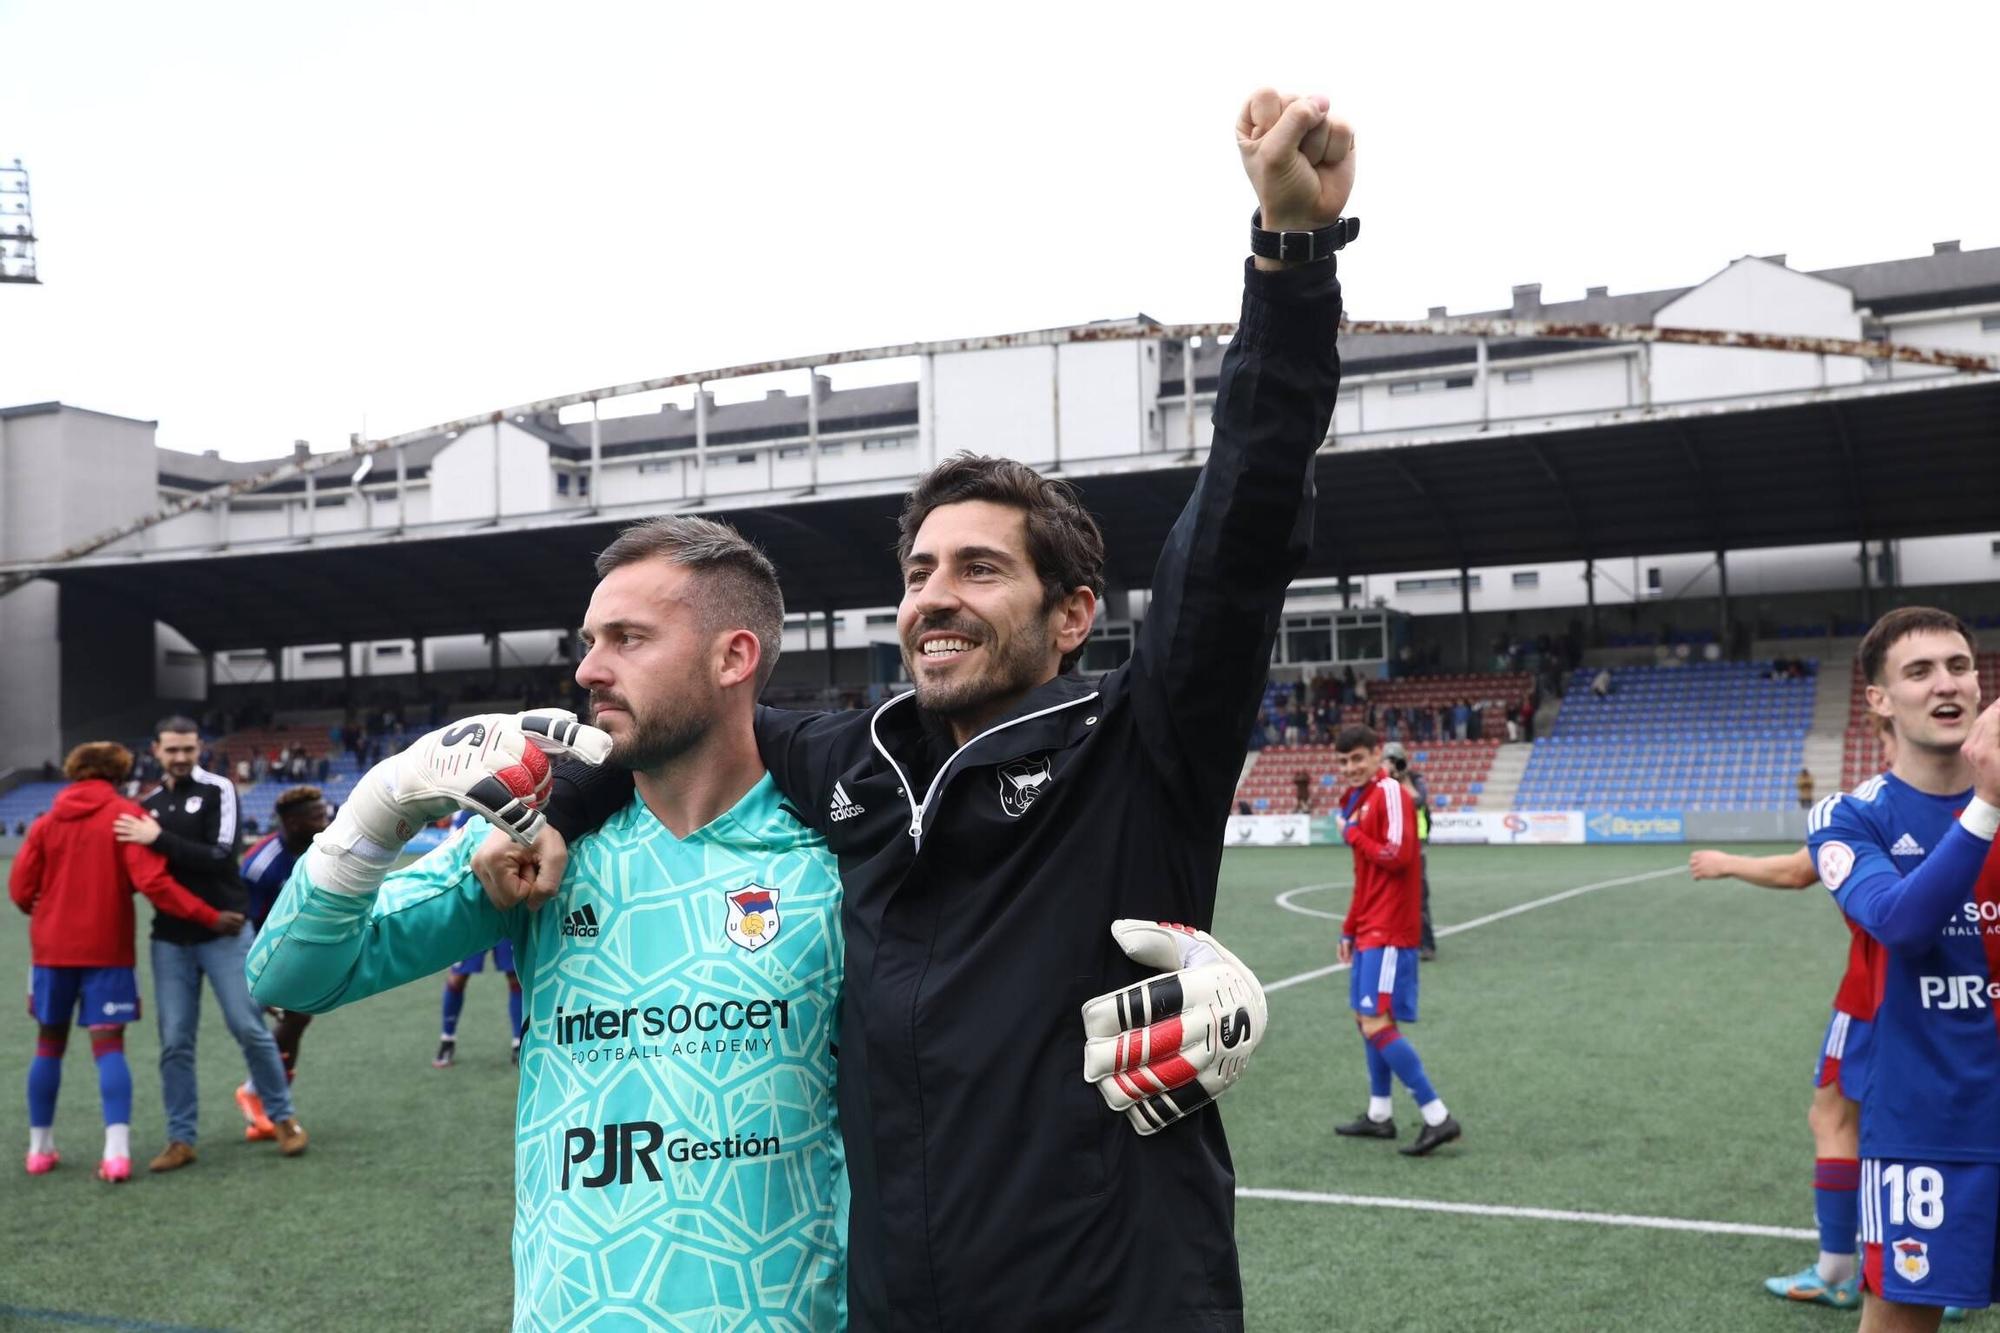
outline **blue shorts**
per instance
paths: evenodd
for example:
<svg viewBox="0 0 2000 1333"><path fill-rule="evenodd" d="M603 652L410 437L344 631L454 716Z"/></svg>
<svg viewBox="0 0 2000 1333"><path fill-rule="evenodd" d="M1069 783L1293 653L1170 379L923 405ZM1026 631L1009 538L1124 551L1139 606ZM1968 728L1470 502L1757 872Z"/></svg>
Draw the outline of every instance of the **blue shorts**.
<svg viewBox="0 0 2000 1333"><path fill-rule="evenodd" d="M1984 1308L2000 1296L2000 1164L1863 1158L1859 1194L1863 1251L1863 1285L1879 1297L1900 1304Z"/></svg>
<svg viewBox="0 0 2000 1333"><path fill-rule="evenodd" d="M35 966L32 971L29 1010L38 1023L48 1026L69 1026L80 1007L79 1022L88 1027L125 1025L139 1020L140 1000L133 967L97 967Z"/></svg>
<svg viewBox="0 0 2000 1333"><path fill-rule="evenodd" d="M1815 1089L1837 1084L1843 1096L1857 1103L1862 1103L1872 1046L1873 1024L1835 1009L1832 1013L1815 1070L1813 1085Z"/></svg>
<svg viewBox="0 0 2000 1333"><path fill-rule="evenodd" d="M1385 946L1357 952L1350 975L1350 1008L1363 1016L1389 1016L1399 1023L1418 1020L1418 950Z"/></svg>
<svg viewBox="0 0 2000 1333"><path fill-rule="evenodd" d="M516 971L510 941L503 940L491 950L494 960L495 970L502 973L512 973ZM452 966L450 970L454 975L469 976L484 970L486 951L482 950Z"/></svg>

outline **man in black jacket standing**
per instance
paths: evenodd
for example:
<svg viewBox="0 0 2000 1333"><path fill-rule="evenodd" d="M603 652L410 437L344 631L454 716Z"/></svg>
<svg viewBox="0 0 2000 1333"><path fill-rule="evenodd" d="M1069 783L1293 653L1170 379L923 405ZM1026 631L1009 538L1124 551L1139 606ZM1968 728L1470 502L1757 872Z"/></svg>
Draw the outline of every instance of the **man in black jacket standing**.
<svg viewBox="0 0 2000 1333"><path fill-rule="evenodd" d="M1080 1006L1103 990L1130 1028L1180 1008L1098 925L1108 918L1210 922L1230 797L1262 690L1287 587L1311 546L1312 459L1325 437L1338 389L1339 290L1331 254L1354 230L1340 219L1354 179L1353 133L1319 100L1264 91L1249 99L1238 124L1239 147L1260 203L1241 321L1221 366L1210 457L1163 548L1131 660L1095 681L1073 674L1104 589L1102 536L1069 488L1011 460L958 456L922 479L907 501L901 528L899 638L916 689L869 712L815 714L759 709L759 751L779 787L839 857L845 895L846 965L837 1093L852 1190L849 1314L856 1329L1010 1328L1238 1330L1244 1318L1233 1227L1233 1168L1207 1076L1192 1080L1180 1037L1149 1064L1150 1042L1133 1042L1092 1077L1141 1135L1108 1118L1076 1071ZM573 838L629 799L626 774L559 769L550 823ZM1208 1024L1199 1038L1230 1048L1251 1020L1247 1011ZM560 879L562 852L544 838L541 881ZM643 724L612 711L606 729Z"/></svg>
<svg viewBox="0 0 2000 1333"><path fill-rule="evenodd" d="M252 933L246 925L221 935L179 918L156 912L152 927L151 955L160 1032L162 1093L168 1124L168 1145L149 1165L156 1173L194 1164L198 1111L195 1053L202 979L206 976L231 1033L243 1050L254 1090L273 1127L280 1152L289 1158L304 1151L308 1137L295 1116L280 1053L248 988L244 969ZM237 794L230 779L199 767L199 725L189 717L173 716L156 723L153 752L163 771L163 785L140 801L148 817L121 816L113 828L120 841L146 844L164 855L175 878L219 911L246 913L249 898L236 861L238 830Z"/></svg>

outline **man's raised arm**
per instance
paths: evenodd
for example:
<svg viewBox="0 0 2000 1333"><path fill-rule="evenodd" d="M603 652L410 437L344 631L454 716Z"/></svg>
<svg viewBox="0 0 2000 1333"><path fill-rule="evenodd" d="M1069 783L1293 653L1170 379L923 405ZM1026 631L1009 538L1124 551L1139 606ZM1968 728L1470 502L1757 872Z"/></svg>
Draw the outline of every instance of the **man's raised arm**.
<svg viewBox="0 0 2000 1333"><path fill-rule="evenodd" d="M1263 258L1247 261L1242 317L1220 368L1211 452L1185 508L1169 534L1154 574L1152 595L1129 670L1151 751L1195 816L1221 818L1264 683L1287 586L1304 562L1312 541L1312 462L1331 421L1340 379L1335 340L1342 305L1333 259L1329 257L1297 265ZM1286 98L1264 89L1246 103L1236 131L1246 171L1255 187L1264 229L1294 233L1322 230L1340 218L1354 180L1353 132L1317 98Z"/></svg>

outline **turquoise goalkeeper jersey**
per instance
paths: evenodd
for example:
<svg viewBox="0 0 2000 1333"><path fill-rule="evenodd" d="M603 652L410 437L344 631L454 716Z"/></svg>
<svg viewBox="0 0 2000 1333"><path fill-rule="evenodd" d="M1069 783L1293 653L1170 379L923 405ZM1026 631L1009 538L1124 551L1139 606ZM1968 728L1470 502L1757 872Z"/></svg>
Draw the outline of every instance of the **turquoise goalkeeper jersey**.
<svg viewBox="0 0 2000 1333"><path fill-rule="evenodd" d="M767 775L736 806L685 840L676 839L636 797L603 827L575 843L559 895L537 912L495 910L470 871L469 858L487 832L482 819L363 898L314 886L302 860L253 945L247 972L260 1002L318 1012L439 971L506 938L512 942L526 1004L515 1128L514 1327L539 1330L835 1329L843 1323L847 1186L833 1094L842 951L838 870L822 839L792 816Z"/></svg>

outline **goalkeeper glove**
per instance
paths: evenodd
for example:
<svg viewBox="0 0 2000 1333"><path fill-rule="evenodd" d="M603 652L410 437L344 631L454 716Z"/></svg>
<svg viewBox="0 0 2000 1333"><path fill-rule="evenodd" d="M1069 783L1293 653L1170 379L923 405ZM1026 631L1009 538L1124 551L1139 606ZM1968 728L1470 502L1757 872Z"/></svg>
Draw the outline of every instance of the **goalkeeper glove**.
<svg viewBox="0 0 2000 1333"><path fill-rule="evenodd" d="M1138 963L1167 970L1143 982L1090 1000L1082 1009L1086 1035L1084 1073L1112 1110L1123 1112L1140 1135L1149 1135L1211 1103L1241 1077L1266 1029L1269 1015L1263 989L1252 972L1208 933L1179 925L1120 919L1110 929L1124 952Z"/></svg>
<svg viewBox="0 0 2000 1333"><path fill-rule="evenodd" d="M546 820L540 808L552 784L551 757L573 754L592 764L602 763L612 749L611 737L563 710L547 709L518 714L489 714L462 719L423 736L365 773L329 827L317 836L307 854L312 882L332 890L356 895L373 892L417 828L461 808L475 812L519 842L530 844Z"/></svg>

